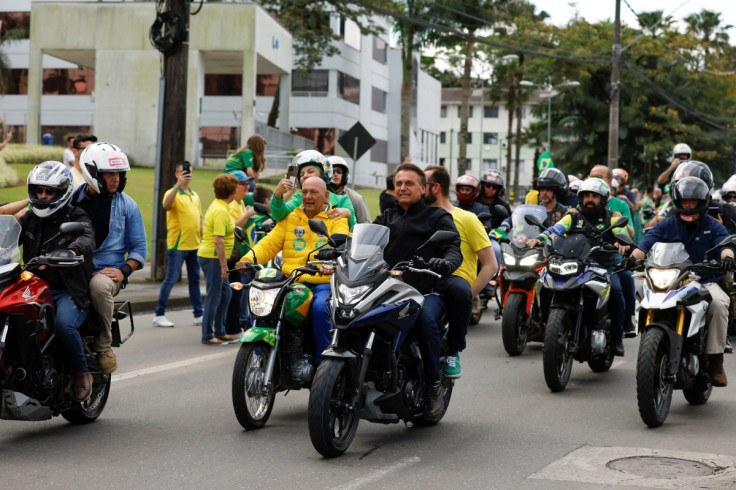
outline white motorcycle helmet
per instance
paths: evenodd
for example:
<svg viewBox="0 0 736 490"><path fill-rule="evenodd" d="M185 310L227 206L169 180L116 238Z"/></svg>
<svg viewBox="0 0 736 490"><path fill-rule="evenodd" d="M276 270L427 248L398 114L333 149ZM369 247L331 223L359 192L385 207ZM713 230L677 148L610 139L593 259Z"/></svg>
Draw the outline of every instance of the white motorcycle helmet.
<svg viewBox="0 0 736 490"><path fill-rule="evenodd" d="M106 184L101 174L107 172L120 172L120 182L116 192L123 192L127 180L126 173L130 168L129 162L125 153L118 147L109 143L99 142L90 145L85 148L80 157L80 165L85 182L97 193L104 196L108 194Z"/></svg>
<svg viewBox="0 0 736 490"><path fill-rule="evenodd" d="M47 161L38 165L32 169L27 178L28 195L32 211L37 217L44 218L51 216L70 202L73 191L73 178L70 169L62 163L57 161ZM37 193L37 186L42 186L52 188L56 190L54 196L49 200L39 199Z"/></svg>
<svg viewBox="0 0 736 490"><path fill-rule="evenodd" d="M692 155L691 148L687 144L683 143L678 143L680 144L675 145L673 149L673 159L678 157L676 155L685 154L688 156L683 160L690 160Z"/></svg>

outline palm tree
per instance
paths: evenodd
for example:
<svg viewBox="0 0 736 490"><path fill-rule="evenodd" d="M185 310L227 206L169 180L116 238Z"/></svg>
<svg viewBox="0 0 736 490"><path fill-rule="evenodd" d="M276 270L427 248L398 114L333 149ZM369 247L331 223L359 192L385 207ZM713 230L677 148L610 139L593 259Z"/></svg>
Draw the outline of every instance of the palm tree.
<svg viewBox="0 0 736 490"><path fill-rule="evenodd" d="M710 48L714 47L720 50L729 44L729 37L727 30L733 27L732 25L721 26L721 13L714 12L703 9L700 13L695 13L688 16L684 19L688 26L688 30L692 33L698 35L704 50L704 65L707 65Z"/></svg>

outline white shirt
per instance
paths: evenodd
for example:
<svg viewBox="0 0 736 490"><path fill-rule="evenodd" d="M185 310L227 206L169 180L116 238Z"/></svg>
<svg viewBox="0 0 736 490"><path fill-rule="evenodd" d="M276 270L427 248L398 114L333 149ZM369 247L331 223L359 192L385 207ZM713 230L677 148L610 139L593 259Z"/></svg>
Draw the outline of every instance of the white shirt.
<svg viewBox="0 0 736 490"><path fill-rule="evenodd" d="M72 162L73 162L75 158L74 153L70 148L66 148L63 153L63 163L68 167L72 167Z"/></svg>

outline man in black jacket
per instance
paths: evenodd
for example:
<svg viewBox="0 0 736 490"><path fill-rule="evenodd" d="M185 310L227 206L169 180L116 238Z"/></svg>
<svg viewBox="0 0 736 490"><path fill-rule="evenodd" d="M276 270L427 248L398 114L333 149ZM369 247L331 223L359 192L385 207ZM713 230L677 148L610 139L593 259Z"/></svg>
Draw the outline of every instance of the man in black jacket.
<svg viewBox="0 0 736 490"><path fill-rule="evenodd" d="M389 242L384 251L384 258L390 266L402 261L411 260L419 247L437 231L446 230L454 232L457 236L452 244L441 247L433 247L423 251L421 258L425 260L433 271L448 277L461 265L460 238L451 215L442 208L426 206L424 199L426 181L424 172L414 164L406 163L398 166L394 181L397 203L395 207L388 209L374 220L375 224L387 226L390 230ZM441 341L438 321L444 311L444 299L439 295L431 292L431 282L426 274L408 273L403 276L406 282L416 288L425 295L425 301L416 323L420 351L425 362L424 373L426 378L425 393L427 402L425 415L434 416L440 411L442 403L440 397L441 383L440 361Z"/></svg>
<svg viewBox="0 0 736 490"><path fill-rule="evenodd" d="M78 329L90 313L91 303L88 284L92 274L92 253L95 247L94 234L90 219L84 211L69 204L73 189L73 180L70 170L60 162L48 161L40 164L31 171L27 180L31 211L18 220L23 230L18 244L23 246L23 259L26 263L33 258L61 249L77 256L84 256L84 262L76 267L62 271L51 268L40 268L33 271L51 287L55 311L54 321L58 340L74 375L74 398L78 403L87 400L92 394L92 377L88 368L81 337ZM82 223L85 229L84 233L71 241L58 235L60 224L71 221Z"/></svg>

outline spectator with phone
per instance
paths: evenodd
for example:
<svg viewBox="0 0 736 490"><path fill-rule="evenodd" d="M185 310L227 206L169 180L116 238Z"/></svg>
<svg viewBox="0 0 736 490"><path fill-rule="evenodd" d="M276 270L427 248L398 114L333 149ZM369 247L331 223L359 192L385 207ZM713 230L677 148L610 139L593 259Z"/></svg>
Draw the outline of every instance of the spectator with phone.
<svg viewBox="0 0 736 490"><path fill-rule="evenodd" d="M231 173L237 170L243 171L247 175L253 179L249 184L249 192L253 192L258 181L260 174L265 167L265 154L266 141L261 135L252 135L247 141L246 145L236 149L234 153L228 157L224 168L224 172Z"/></svg>
<svg viewBox="0 0 736 490"><path fill-rule="evenodd" d="M175 165L176 184L164 194L163 207L166 211L167 235L167 273L162 283L152 326L168 328L175 327L174 323L166 318L165 312L171 290L180 277L182 265L186 263L190 299L193 309L193 325L201 325L203 312L200 285L200 269L197 258L197 253L201 240L203 222L202 218L201 201L197 193L190 188L192 173L191 165L187 160Z"/></svg>

